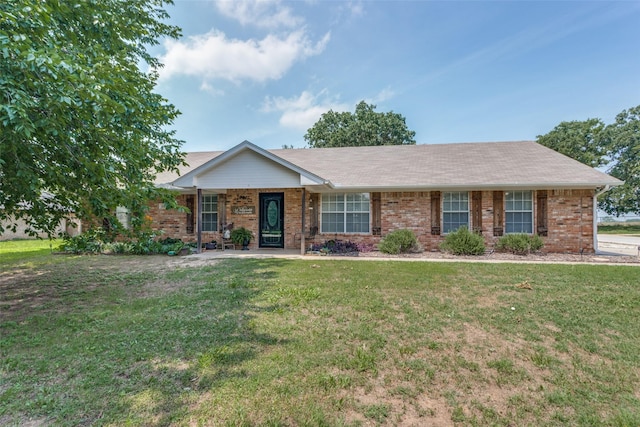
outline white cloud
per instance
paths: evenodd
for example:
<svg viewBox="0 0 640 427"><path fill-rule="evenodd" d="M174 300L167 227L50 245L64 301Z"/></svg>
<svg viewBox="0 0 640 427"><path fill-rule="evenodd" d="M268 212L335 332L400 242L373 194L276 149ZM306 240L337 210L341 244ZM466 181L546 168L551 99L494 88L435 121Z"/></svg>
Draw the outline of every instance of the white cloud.
<svg viewBox="0 0 640 427"><path fill-rule="evenodd" d="M304 91L300 96L291 98L275 97L270 97L266 98L263 106L262 111L267 112L281 112L282 114L279 120L280 126L303 130L307 130L316 123L322 114L330 110L337 111L349 111L350 107L343 103L328 99L325 95L325 91L320 92L317 96L307 91Z"/></svg>
<svg viewBox="0 0 640 427"><path fill-rule="evenodd" d="M303 24L304 19L294 15L289 7L283 6L281 0L223 0L216 2L217 9L224 15L236 20L243 25L253 25L263 28L278 28L282 27L291 28L297 27Z"/></svg>
<svg viewBox="0 0 640 427"><path fill-rule="evenodd" d="M362 16L364 13L364 7L362 1L353 1L348 3L348 8L352 16Z"/></svg>
<svg viewBox="0 0 640 427"><path fill-rule="evenodd" d="M200 90L207 92L215 96L222 96L224 95L224 91L216 88L212 86L209 82L205 81L203 81L200 87Z"/></svg>
<svg viewBox="0 0 640 427"><path fill-rule="evenodd" d="M367 101L366 102L370 104L374 104L374 105L378 103L387 101L395 96L395 92L391 89L387 87L379 92L378 94L374 96L374 98Z"/></svg>
<svg viewBox="0 0 640 427"><path fill-rule="evenodd" d="M251 39L247 40L228 39L224 33L214 30L206 34L190 37L183 41L166 40L165 45L166 53L159 59L165 65L160 70L160 78L169 78L176 75L184 75L200 77L204 79L224 79L232 81L251 80L262 82L281 78L297 61L319 54L325 49L330 37L329 32L315 44L310 41L303 30L294 31L285 36L269 35L260 40Z"/></svg>

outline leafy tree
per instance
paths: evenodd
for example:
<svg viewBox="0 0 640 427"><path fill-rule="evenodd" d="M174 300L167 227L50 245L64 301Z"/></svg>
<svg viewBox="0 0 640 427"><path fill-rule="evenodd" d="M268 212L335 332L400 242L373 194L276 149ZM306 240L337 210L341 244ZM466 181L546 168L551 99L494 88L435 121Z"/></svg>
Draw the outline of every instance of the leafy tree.
<svg viewBox="0 0 640 427"><path fill-rule="evenodd" d="M599 119L590 119L583 121L562 122L547 134L537 137L538 142L557 151L593 167L608 166L607 172L613 176L624 181L623 185L614 188L603 194L598 203L600 208L609 214L618 216L628 213L640 214L640 106L622 111L616 118L615 123L606 125Z"/></svg>
<svg viewBox="0 0 640 427"><path fill-rule="evenodd" d="M562 122L551 131L545 135L537 137L537 142L552 149L592 167L599 167L606 163L605 155L606 151L602 143L602 133L605 128L605 124L599 119L588 119L584 121L578 121Z"/></svg>
<svg viewBox="0 0 640 427"><path fill-rule="evenodd" d="M604 140L609 148L611 163L611 167L608 171L611 175L624 181L624 185L616 187L606 193L599 204L602 209L609 214L617 216L628 213L634 213L640 215L640 105L621 112L616 117L615 123L607 126Z"/></svg>
<svg viewBox="0 0 640 427"><path fill-rule="evenodd" d="M0 3L0 222L8 221L10 228L15 228L15 220L23 218L32 229L51 233L60 220L74 211L79 217L110 216L118 205L126 206L136 211L142 210L149 198L161 197L169 203L175 203L167 193L155 188L152 181L158 172L176 169L183 161L181 143L168 128L179 114L175 107L154 91L160 63L147 52L147 47L158 43L161 37L178 38L180 29L161 22L169 16L163 7L165 0L80 0L76 1L46 0L6 0Z"/></svg>
<svg viewBox="0 0 640 427"><path fill-rule="evenodd" d="M376 106L362 101L356 105L355 114L348 112L335 112L331 110L323 115L305 134L304 139L311 148L385 145L392 145L415 144L415 132L408 129L403 116L392 112L384 113L374 112Z"/></svg>

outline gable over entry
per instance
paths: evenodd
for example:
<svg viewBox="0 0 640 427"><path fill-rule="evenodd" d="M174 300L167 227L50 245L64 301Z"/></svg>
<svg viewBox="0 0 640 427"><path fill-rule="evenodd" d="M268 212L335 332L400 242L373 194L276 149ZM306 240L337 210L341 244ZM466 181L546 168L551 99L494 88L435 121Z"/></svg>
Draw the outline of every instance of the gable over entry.
<svg viewBox="0 0 640 427"><path fill-rule="evenodd" d="M285 189L296 189L304 195L298 198L303 202L306 200L306 188L331 188L330 182L247 141L213 158L174 181L171 186L186 189L191 188L198 194L198 207L203 206L203 194L220 194L220 229L229 224L236 226L243 226L251 230L260 247L275 247L284 248L287 235L302 235L304 226L304 203L299 203L297 209L285 211L286 196L284 192L276 192ZM287 230L284 226L284 221L292 221L296 216L300 222L300 230ZM202 244L202 227L197 227L198 249ZM233 204L232 194L245 207ZM277 215L277 220L269 221L273 216ZM253 205L245 205L248 199Z"/></svg>

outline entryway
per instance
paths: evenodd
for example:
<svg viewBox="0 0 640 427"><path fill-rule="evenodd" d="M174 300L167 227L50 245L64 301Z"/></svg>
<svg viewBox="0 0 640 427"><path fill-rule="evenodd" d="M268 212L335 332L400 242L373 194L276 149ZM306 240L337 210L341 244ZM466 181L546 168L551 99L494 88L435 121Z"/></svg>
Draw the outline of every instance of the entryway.
<svg viewBox="0 0 640 427"><path fill-rule="evenodd" d="M284 248L284 193L261 193L259 196L259 205L260 209L259 216L259 248Z"/></svg>

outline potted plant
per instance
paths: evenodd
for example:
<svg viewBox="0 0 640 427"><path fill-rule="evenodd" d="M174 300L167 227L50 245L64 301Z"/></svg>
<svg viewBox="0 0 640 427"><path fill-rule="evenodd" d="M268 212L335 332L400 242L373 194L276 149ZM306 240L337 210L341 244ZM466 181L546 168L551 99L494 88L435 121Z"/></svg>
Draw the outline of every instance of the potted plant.
<svg viewBox="0 0 640 427"><path fill-rule="evenodd" d="M248 246L253 236L251 231L243 227L234 228L231 232L231 239L233 243L239 245L243 245L242 250L248 250Z"/></svg>

